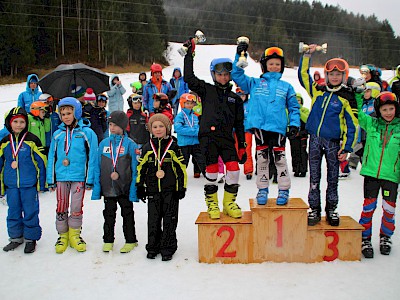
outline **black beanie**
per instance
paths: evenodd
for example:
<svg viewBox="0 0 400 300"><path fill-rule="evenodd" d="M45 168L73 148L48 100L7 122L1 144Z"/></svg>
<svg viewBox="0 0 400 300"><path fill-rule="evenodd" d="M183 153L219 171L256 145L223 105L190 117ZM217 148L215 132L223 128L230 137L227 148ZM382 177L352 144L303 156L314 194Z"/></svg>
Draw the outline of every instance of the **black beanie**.
<svg viewBox="0 0 400 300"><path fill-rule="evenodd" d="M108 122L111 122L115 124L121 128L125 131L128 124L128 117L125 112L121 111L113 111L110 115L108 119Z"/></svg>

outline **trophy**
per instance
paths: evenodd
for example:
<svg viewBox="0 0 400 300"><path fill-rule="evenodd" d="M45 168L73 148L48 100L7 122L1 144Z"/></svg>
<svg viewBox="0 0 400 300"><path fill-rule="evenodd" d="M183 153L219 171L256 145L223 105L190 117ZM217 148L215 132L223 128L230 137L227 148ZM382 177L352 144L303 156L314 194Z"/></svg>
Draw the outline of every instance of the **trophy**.
<svg viewBox="0 0 400 300"><path fill-rule="evenodd" d="M206 40L206 38L203 32L199 30L197 30L193 39L194 39L195 44L202 43L204 43ZM178 52L181 56L185 56L187 53L188 48L186 46L182 46L179 50L178 48Z"/></svg>
<svg viewBox="0 0 400 300"><path fill-rule="evenodd" d="M309 45L305 44L304 42L300 42L299 45L299 53L301 53L305 52L309 50ZM327 43L325 43L320 46L321 45L317 45L316 50L317 51L324 53L324 54L327 53Z"/></svg>
<svg viewBox="0 0 400 300"><path fill-rule="evenodd" d="M247 59L245 55L245 51L242 51L237 63L236 62L236 66L243 69L247 67L248 65ZM249 38L244 36L241 36L237 38L237 43L238 45L241 43L246 43L248 46L249 42Z"/></svg>

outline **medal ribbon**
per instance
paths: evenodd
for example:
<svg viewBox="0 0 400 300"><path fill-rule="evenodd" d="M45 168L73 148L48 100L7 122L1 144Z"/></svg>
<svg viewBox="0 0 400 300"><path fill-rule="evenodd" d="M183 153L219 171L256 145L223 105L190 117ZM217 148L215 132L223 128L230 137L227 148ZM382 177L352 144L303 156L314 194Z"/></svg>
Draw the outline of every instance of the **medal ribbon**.
<svg viewBox="0 0 400 300"><path fill-rule="evenodd" d="M189 119L185 112L182 110L183 113L185 118L187 121L190 127L193 127L194 125L194 117L192 113L192 122L190 123Z"/></svg>
<svg viewBox="0 0 400 300"><path fill-rule="evenodd" d="M71 145L72 141L72 137L74 129L73 128L70 132L68 125L66 131L65 145L64 147L66 156L68 155Z"/></svg>
<svg viewBox="0 0 400 300"><path fill-rule="evenodd" d="M158 155L156 149L152 140L150 138L150 143L153 151L158 162L160 166L161 167L167 153L167 152L171 145L173 141L172 137L171 140L170 139L169 143L166 148L163 155L162 156L161 161L159 160Z"/></svg>
<svg viewBox="0 0 400 300"><path fill-rule="evenodd" d="M11 133L9 136L10 141L12 150L12 152L14 160L15 160L21 147L24 140L27 134L27 132L25 132L17 146L17 148L15 148L15 146Z"/></svg>
<svg viewBox="0 0 400 300"><path fill-rule="evenodd" d="M123 141L123 137L122 137L116 150L117 154L116 152L116 156L114 159L114 156L112 144L110 139L110 153L112 161L113 167L114 172L116 169L116 167L119 156L120 149Z"/></svg>

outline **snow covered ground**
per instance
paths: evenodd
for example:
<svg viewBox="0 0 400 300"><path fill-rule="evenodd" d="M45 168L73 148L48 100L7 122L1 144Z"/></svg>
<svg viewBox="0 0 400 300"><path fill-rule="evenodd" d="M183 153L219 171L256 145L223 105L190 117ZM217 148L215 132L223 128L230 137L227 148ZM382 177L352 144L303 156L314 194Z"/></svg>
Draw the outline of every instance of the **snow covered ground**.
<svg viewBox="0 0 400 300"><path fill-rule="evenodd" d="M203 191L204 178L194 179L191 163L188 169L188 191L185 199L181 200L178 230L178 250L171 262L162 262L159 256L155 261L146 259L145 245L147 238L147 206L142 203L135 204L136 230L140 246L128 254L120 254L119 250L124 244L121 216L117 216L115 250L108 254L102 252L103 201L90 201L90 192L86 193L82 235L87 243L87 252L79 253L70 248L62 255L54 253L54 245L58 237L55 227L55 212L56 204L55 193L46 193L40 196L41 211L40 216L43 235L34 254L27 255L23 253L23 246L10 253L0 251L0 299L120 299L124 298L143 299L362 299L396 299L400 291L398 280L400 273L400 235L395 233L393 240L393 250L390 256L379 255L378 239L381 211L380 207L376 210L373 226L373 245L376 251L375 259L356 262L339 261L309 264L297 263L269 263L240 265L206 264L198 263L196 218L200 212L205 210ZM358 222L363 202L363 179L356 170L352 172L350 179L339 182L339 214L352 216ZM234 57L235 46L227 45L203 46L197 46L195 61L195 72L198 77L210 81L209 64L214 57ZM15 105L19 93L25 89L25 83L0 86L0 116ZM256 195L255 179L248 181L241 173L238 201L243 210L249 210L248 199ZM170 66L163 70L164 78L169 80L174 67L183 67L183 59L177 52L178 44L172 44L169 54ZM291 196L307 199L308 189L308 175L307 178L292 178ZM309 107L310 100L297 80L297 70L286 68L282 79L290 82L304 96L305 106ZM7 207L0 205L0 242L1 248L8 243L6 224ZM120 78L127 91L126 99L130 91L129 84L138 80L138 74L122 74ZM252 76L260 76L259 64L251 60L245 74ZM271 185L270 197L277 197L277 185ZM392 77L392 71L384 71L383 80ZM352 69L350 75L358 78L358 70ZM290 150L287 149L288 162L291 166ZM223 188L221 183L219 193L221 202ZM321 189L325 190L326 185L323 179Z"/></svg>

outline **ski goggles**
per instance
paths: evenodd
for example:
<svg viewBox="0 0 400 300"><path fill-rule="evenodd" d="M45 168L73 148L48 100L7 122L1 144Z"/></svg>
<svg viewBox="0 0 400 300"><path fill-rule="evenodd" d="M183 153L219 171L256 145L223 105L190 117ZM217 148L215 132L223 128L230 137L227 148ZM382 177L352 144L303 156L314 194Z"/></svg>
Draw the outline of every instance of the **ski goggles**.
<svg viewBox="0 0 400 300"><path fill-rule="evenodd" d="M264 55L265 57L274 56L284 57L283 50L281 48L277 47L270 47L265 50Z"/></svg>
<svg viewBox="0 0 400 300"><path fill-rule="evenodd" d="M219 63L214 66L214 71L217 73L221 73L225 71L226 72L230 73L232 70L232 63L230 62L222 62L224 63Z"/></svg>
<svg viewBox="0 0 400 300"><path fill-rule="evenodd" d="M369 67L365 65L361 65L360 68L360 73L362 74L369 73L370 71Z"/></svg>
<svg viewBox="0 0 400 300"><path fill-rule="evenodd" d="M133 103L137 103L138 102L142 103L142 96L138 95L136 96L131 96L128 98L128 102L129 101Z"/></svg>
<svg viewBox="0 0 400 300"><path fill-rule="evenodd" d="M330 72L336 69L337 70L341 72L343 72L347 71L348 67L348 65L346 61L342 59L338 58L334 58L336 59L331 59L326 62L325 67L325 71Z"/></svg>
<svg viewBox="0 0 400 300"><path fill-rule="evenodd" d="M387 91L381 93L377 96L377 100L378 98L380 104L382 105L388 102L397 102L397 98L395 94Z"/></svg>
<svg viewBox="0 0 400 300"><path fill-rule="evenodd" d="M108 99L107 96L103 95L98 95L97 97L97 101L103 101L107 102Z"/></svg>
<svg viewBox="0 0 400 300"><path fill-rule="evenodd" d="M191 102L196 103L197 101L197 99L195 95L191 94L185 94L187 95L182 95L181 98L183 101L184 102Z"/></svg>

